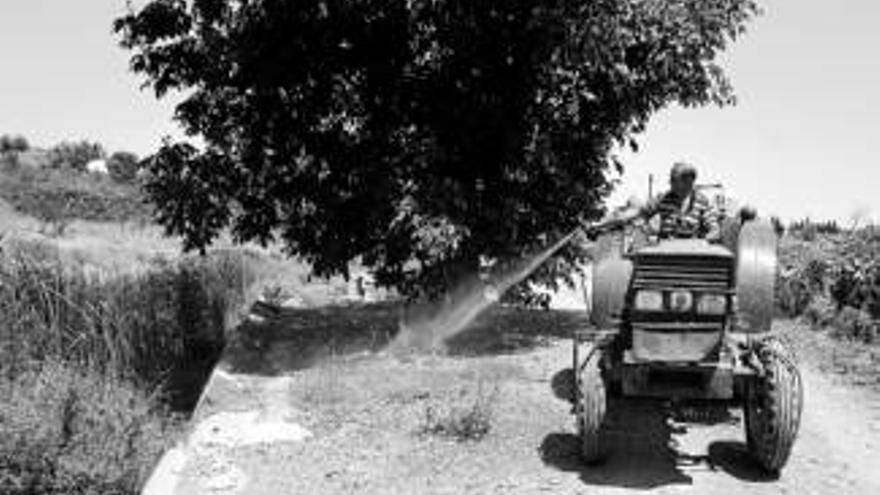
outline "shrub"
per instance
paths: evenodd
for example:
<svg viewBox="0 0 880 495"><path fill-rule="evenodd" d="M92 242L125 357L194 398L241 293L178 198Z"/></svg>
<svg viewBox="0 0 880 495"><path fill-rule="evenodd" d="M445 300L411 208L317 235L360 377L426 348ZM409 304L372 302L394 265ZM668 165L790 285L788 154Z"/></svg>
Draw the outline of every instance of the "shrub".
<svg viewBox="0 0 880 495"><path fill-rule="evenodd" d="M134 153L126 152L116 152L110 156L107 162L108 173L115 182L128 184L135 181L139 168L139 159Z"/></svg>
<svg viewBox="0 0 880 495"><path fill-rule="evenodd" d="M837 317L838 311L837 306L827 297L821 296L811 299L803 313L805 318L809 321L814 328L823 328L832 324Z"/></svg>
<svg viewBox="0 0 880 495"><path fill-rule="evenodd" d="M38 494L135 494L161 452L174 437L177 421L165 411L175 391L169 377L202 361L212 367L223 348L226 329L240 309L246 288L254 279L238 253L225 252L173 262L157 260L146 273L108 278L85 272L82 267L62 265L55 245L36 241L8 242L0 256L0 398L0 493L13 495Z"/></svg>
<svg viewBox="0 0 880 495"><path fill-rule="evenodd" d="M51 168L73 170L79 172L84 172L88 163L94 160L105 158L106 153L102 145L98 143L93 143L86 141L79 142L64 142L53 147L50 151L49 163Z"/></svg>
<svg viewBox="0 0 880 495"><path fill-rule="evenodd" d="M801 238L784 242L780 254L784 269L780 278L777 300L780 309L792 316L803 315L815 325L830 325L835 336L845 339L871 343L876 337L877 327L876 320L880 319L880 243L880 236L871 226L836 234L818 234L814 240L808 242Z"/></svg>
<svg viewBox="0 0 880 495"><path fill-rule="evenodd" d="M453 400L452 405L435 403L426 405L424 423L420 431L421 433L449 438L459 441L478 441L483 439L491 430L495 410L500 388L496 385L487 390L483 383L479 383L475 392L470 394L467 390L462 390L459 397Z"/></svg>
<svg viewBox="0 0 880 495"><path fill-rule="evenodd" d="M13 136L9 135L2 135L0 138L0 153L18 153L27 151L30 149L30 145L27 139L20 135Z"/></svg>
<svg viewBox="0 0 880 495"><path fill-rule="evenodd" d="M0 367L13 373L30 363L54 359L137 383L147 387L154 387L172 371L195 361L217 358L225 342L224 329L239 310L244 298L245 276L238 262L227 255L202 258L187 258L177 263L157 261L146 273L119 276L107 279L85 272L80 268L64 266L50 248L40 251L41 242L13 246L0 258L0 339L5 357Z"/></svg>
<svg viewBox="0 0 880 495"><path fill-rule="evenodd" d="M877 334L877 325L867 312L850 307L844 307L838 314L833 322L832 329L832 335L843 340L858 341L866 343L873 343Z"/></svg>
<svg viewBox="0 0 880 495"><path fill-rule="evenodd" d="M0 493L11 495L93 493L135 494L164 450L171 444L179 428L179 421L155 407L152 398L129 384L115 379L53 360L34 364L25 372L12 379L0 380L0 387L4 401L0 403Z"/></svg>
<svg viewBox="0 0 880 495"><path fill-rule="evenodd" d="M70 170L36 169L21 167L14 169L7 167L4 174L4 180L0 181L0 197L8 202L21 213L37 218L47 224L62 220L79 219L97 221L134 221L150 218L152 213L151 208L146 202L140 190L133 185L116 183L105 178L88 174L82 174Z"/></svg>
<svg viewBox="0 0 880 495"><path fill-rule="evenodd" d="M806 241L811 242L815 240L820 235L838 234L842 231L839 225L836 221L814 221L809 218L806 218L799 221L793 222L789 228L789 231Z"/></svg>

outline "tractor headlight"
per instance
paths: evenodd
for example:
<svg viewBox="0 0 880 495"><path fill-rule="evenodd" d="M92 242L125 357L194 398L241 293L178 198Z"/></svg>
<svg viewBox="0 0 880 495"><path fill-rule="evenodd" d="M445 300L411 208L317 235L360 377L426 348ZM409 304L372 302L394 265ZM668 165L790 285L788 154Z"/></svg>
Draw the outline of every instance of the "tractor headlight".
<svg viewBox="0 0 880 495"><path fill-rule="evenodd" d="M663 292L643 290L636 293L635 302L635 309L642 311L661 311L663 308Z"/></svg>
<svg viewBox="0 0 880 495"><path fill-rule="evenodd" d="M721 315L727 311L727 300L726 296L719 294L705 294L700 297L699 300L697 309L700 314Z"/></svg>
<svg viewBox="0 0 880 495"><path fill-rule="evenodd" d="M678 312L686 312L691 310L693 305L693 296L691 292L685 291L674 291L670 293L669 305L671 311Z"/></svg>

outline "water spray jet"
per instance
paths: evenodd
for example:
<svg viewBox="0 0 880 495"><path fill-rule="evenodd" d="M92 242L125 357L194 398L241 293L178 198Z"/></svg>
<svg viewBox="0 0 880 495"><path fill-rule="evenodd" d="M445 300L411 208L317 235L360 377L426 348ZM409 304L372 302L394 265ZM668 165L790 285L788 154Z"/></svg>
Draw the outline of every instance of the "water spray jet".
<svg viewBox="0 0 880 495"><path fill-rule="evenodd" d="M529 257L497 276L495 282L487 284L474 274L450 290L449 294L445 301L416 308L409 308L401 319L399 335L393 346L409 349L428 350L437 348L443 342L464 330L487 309L499 301L508 290L526 279L545 262L575 238L585 228L579 227L537 254Z"/></svg>

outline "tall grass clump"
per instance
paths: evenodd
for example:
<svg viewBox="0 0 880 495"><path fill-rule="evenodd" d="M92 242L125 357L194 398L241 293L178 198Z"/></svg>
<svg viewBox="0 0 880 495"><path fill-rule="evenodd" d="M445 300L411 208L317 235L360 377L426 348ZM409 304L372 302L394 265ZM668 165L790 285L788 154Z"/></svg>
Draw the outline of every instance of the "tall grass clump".
<svg viewBox="0 0 880 495"><path fill-rule="evenodd" d="M7 495L136 494L162 452L171 445L181 425L180 421L166 412L152 396L129 383L86 369L52 359L41 363L35 362L16 376L0 378L0 393L4 399L0 404L0 493Z"/></svg>
<svg viewBox="0 0 880 495"><path fill-rule="evenodd" d="M497 383L490 386L480 382L473 391L461 390L459 397L440 403L426 405L424 420L420 428L420 434L436 436L452 439L459 442L479 441L489 434L492 428L499 399L500 388Z"/></svg>
<svg viewBox="0 0 880 495"><path fill-rule="evenodd" d="M11 372L33 361L41 362L51 358L147 386L156 384L181 364L218 355L224 343L224 331L233 313L239 309L244 297L244 287L249 283L240 263L230 255L186 258L175 262L156 260L151 268L140 273L110 276L63 264L52 246L37 242L20 242L0 255L0 338L6 358L0 366Z"/></svg>
<svg viewBox="0 0 880 495"><path fill-rule="evenodd" d="M87 493L136 493L158 456L171 441L177 420L169 411L168 397L175 373L189 368L195 363L206 363L209 368L218 359L225 340L225 330L243 305L245 289L253 281L240 255L230 252L171 261L158 260L145 272L111 276L64 264L51 244L19 241L8 245L0 255L0 432L0 494Z"/></svg>

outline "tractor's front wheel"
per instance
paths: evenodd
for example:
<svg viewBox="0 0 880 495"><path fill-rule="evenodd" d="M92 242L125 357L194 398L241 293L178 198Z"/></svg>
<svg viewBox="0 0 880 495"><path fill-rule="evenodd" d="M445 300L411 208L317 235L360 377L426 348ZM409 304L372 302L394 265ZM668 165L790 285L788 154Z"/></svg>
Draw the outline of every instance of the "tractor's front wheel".
<svg viewBox="0 0 880 495"><path fill-rule="evenodd" d="M791 356L779 342L772 341L764 345L757 351L763 370L763 375L758 377L750 384L746 395L745 414L745 426L748 450L750 454L764 470L777 475L787 462L799 428L803 401L802 381L798 370Z"/></svg>
<svg viewBox="0 0 880 495"><path fill-rule="evenodd" d="M607 455L607 447L605 438L607 403L606 387L604 382L600 365L601 361L601 352L597 351L590 356L578 373L577 421L578 431L581 443L582 456L587 463L597 463L603 461Z"/></svg>

